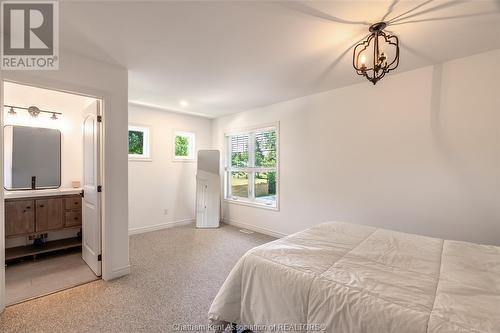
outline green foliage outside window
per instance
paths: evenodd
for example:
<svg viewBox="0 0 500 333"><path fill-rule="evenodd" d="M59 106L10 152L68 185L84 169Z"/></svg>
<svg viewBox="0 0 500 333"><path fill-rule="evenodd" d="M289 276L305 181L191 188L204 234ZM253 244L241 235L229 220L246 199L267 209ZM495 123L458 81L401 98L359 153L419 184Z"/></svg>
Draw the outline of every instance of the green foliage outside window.
<svg viewBox="0 0 500 333"><path fill-rule="evenodd" d="M258 167L276 167L277 156L276 151L276 131L270 131L268 132L260 133L260 134L257 140L255 140L255 165ZM276 172L269 172L267 173L256 173L257 182L259 178L260 179L266 179L268 184L268 193L275 195L276 193Z"/></svg>
<svg viewBox="0 0 500 333"><path fill-rule="evenodd" d="M249 154L248 156L248 151L244 151L242 152L233 152L231 155L231 165L234 167L246 167L248 164L248 160Z"/></svg>
<svg viewBox="0 0 500 333"><path fill-rule="evenodd" d="M255 166L260 167L276 167L276 131L270 131L268 132L260 133L258 138L255 142Z"/></svg>
<svg viewBox="0 0 500 333"><path fill-rule="evenodd" d="M248 198L250 193L255 199L270 201L276 201L277 189L277 134L276 130L262 130L239 135L230 136L229 144L231 162L230 167L233 168L230 173L231 196L238 197ZM260 167L262 170L258 171Z"/></svg>
<svg viewBox="0 0 500 333"><path fill-rule="evenodd" d="M129 130L128 134L129 150L129 154L131 154L142 155L144 151L143 152L144 146L144 133L140 131L135 131Z"/></svg>
<svg viewBox="0 0 500 333"><path fill-rule="evenodd" d="M187 157L189 154L189 138L184 136L176 136L175 141L175 156L183 156Z"/></svg>

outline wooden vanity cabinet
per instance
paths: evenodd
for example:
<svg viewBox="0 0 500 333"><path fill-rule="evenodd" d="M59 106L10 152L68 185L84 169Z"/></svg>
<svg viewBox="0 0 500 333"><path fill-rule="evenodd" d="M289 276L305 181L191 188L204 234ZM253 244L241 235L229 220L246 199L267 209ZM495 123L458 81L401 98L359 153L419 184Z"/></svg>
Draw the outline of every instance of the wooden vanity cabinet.
<svg viewBox="0 0 500 333"><path fill-rule="evenodd" d="M69 196L64 198L65 208L66 211L80 211L81 207L81 197L79 196Z"/></svg>
<svg viewBox="0 0 500 333"><path fill-rule="evenodd" d="M63 228L63 204L61 198L55 198L53 199L38 199L35 201L36 205L36 216L35 220L36 232L40 232L44 231L55 230Z"/></svg>
<svg viewBox="0 0 500 333"><path fill-rule="evenodd" d="M82 222L81 201L81 196L71 196L64 198L65 205L64 220L64 227L70 227L81 226Z"/></svg>
<svg viewBox="0 0 500 333"><path fill-rule="evenodd" d="M82 223L81 215L81 197L78 195L64 195L66 196L13 199L5 199L5 233L6 237L17 237L42 232L60 230L68 228L75 228L80 227Z"/></svg>
<svg viewBox="0 0 500 333"><path fill-rule="evenodd" d="M35 232L35 213L34 200L21 200L9 201L5 200L5 232L6 236L14 236L23 235Z"/></svg>

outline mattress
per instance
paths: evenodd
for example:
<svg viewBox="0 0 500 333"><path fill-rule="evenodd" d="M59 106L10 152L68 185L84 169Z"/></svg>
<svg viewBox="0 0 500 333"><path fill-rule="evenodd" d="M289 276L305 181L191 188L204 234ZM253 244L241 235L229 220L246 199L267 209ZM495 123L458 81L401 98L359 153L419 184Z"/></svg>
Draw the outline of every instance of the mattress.
<svg viewBox="0 0 500 333"><path fill-rule="evenodd" d="M306 230L252 249L240 259L230 273L213 302L209 311L209 318L213 324L237 323L255 331L348 332L395 332L399 333L446 332L500 332L500 247L445 240L346 223L332 222L318 225Z"/></svg>

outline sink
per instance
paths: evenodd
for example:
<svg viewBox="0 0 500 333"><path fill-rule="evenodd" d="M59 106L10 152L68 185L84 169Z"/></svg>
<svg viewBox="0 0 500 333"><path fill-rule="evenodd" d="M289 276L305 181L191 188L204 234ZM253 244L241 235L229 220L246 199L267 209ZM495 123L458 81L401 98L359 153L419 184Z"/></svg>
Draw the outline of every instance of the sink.
<svg viewBox="0 0 500 333"><path fill-rule="evenodd" d="M6 190L4 192L4 199L18 198L39 197L55 195L66 195L77 194L81 193L82 189L80 188L59 188L55 189L31 190L10 191Z"/></svg>

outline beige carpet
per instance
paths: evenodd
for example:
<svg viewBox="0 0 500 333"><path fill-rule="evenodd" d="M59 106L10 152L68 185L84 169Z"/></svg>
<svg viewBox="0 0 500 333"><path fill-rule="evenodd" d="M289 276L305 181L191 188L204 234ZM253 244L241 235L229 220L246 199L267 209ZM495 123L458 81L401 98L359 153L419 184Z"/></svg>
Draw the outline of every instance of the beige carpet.
<svg viewBox="0 0 500 333"><path fill-rule="evenodd" d="M273 240L273 238L255 233L250 235L239 232L237 228L229 226L211 230L198 230L191 226L184 226L133 236L130 240L130 259L133 273L125 277L109 282L97 281L31 301L8 307L0 317L0 332L172 332L174 324L206 324L209 307L218 290L236 261L250 248Z"/></svg>

